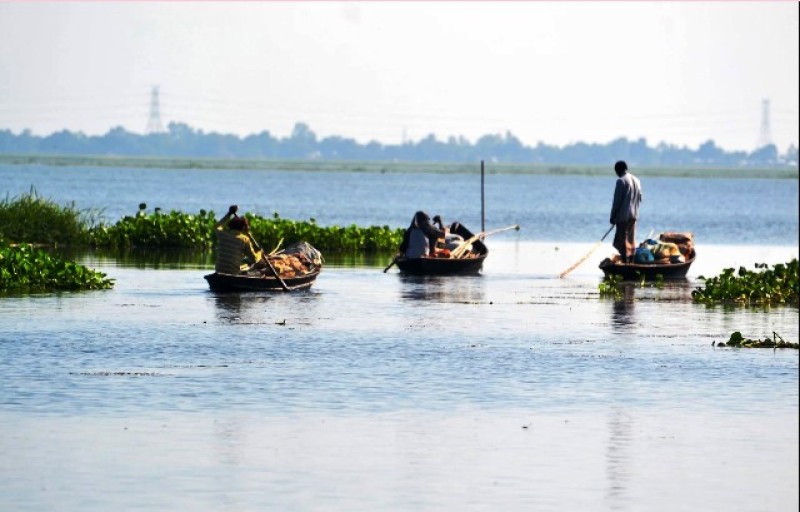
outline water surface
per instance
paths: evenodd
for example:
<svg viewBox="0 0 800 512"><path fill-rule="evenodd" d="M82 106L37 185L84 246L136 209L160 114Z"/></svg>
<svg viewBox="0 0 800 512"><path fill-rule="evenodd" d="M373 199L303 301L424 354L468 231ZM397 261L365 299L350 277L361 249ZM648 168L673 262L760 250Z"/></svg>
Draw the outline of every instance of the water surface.
<svg viewBox="0 0 800 512"><path fill-rule="evenodd" d="M798 308L722 308L694 304L689 298L701 275L717 275L723 268L785 262L798 255L798 181L646 178L640 233L670 229L694 231L699 254L687 280L660 288L627 286L620 300L598 296L599 262L613 251L607 241L565 279L555 277L585 254L605 231L614 178L491 175L487 180L487 228L519 223L523 230L489 237L490 254L481 275L447 279L408 277L383 269L388 261L332 258L311 290L292 294L218 294L209 291L202 275L211 271L208 260L172 257L113 259L87 254L78 259L116 279L113 290L74 293L8 294L0 297L0 510L80 510L312 511L503 510L673 511L678 510L795 511L798 507L798 351L717 348L735 330L749 337L781 336L798 341ZM43 196L84 209L100 209L111 222L135 211L139 203L191 212L204 208L222 212L236 202L246 211L298 219L314 217L321 223L404 226L419 207L476 228L480 222L479 177L466 175L162 170L20 166L0 166L0 182L11 197L35 188Z"/></svg>
<svg viewBox="0 0 800 512"><path fill-rule="evenodd" d="M298 220L314 218L322 225L387 225L394 228L407 226L415 210L424 209L432 215L440 213L447 223L456 219L478 232L481 224L480 175L417 174L386 174L352 172L205 170L24 166L0 165L0 183L12 198L33 188L41 195L63 204L74 202L77 208L100 212L107 223L135 213L142 201L150 207L194 213L204 209L223 214L230 204L239 204L242 210L270 217L276 211L283 217ZM640 239L652 231L656 235L664 231L693 231L700 244L798 245L798 180L781 179L747 179L643 177L644 198L639 225ZM487 229L519 224L522 228L518 235L522 240L545 241L597 241L606 232L616 176L610 169L608 178L588 176L488 175L485 184L485 223Z"/></svg>
<svg viewBox="0 0 800 512"><path fill-rule="evenodd" d="M107 510L111 508L221 510L795 510L798 504L798 351L721 349L711 346L736 330L758 337L777 331L787 339L798 340L798 309L778 307L765 310L709 308L688 300L698 272L715 271L733 260L782 260L797 252L792 247L707 246L690 280L659 288L628 287L624 300L599 298L597 265L607 246L564 280L554 276L584 252L587 245L496 241L483 275L450 279L407 277L381 267L328 266L310 291L292 294L220 294L209 292L201 276L210 270L191 266L159 269L124 266L107 259L84 260L117 280L113 291L5 297L0 303L0 499L14 510Z"/></svg>

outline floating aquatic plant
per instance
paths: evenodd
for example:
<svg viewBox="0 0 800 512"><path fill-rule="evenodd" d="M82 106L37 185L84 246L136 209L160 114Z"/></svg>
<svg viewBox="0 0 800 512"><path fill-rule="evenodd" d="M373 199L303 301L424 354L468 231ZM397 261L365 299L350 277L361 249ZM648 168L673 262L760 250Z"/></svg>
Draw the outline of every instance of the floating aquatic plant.
<svg viewBox="0 0 800 512"><path fill-rule="evenodd" d="M693 301L710 304L720 303L729 304L754 305L788 304L797 306L800 295L800 280L798 276L798 260L794 259L786 263L779 263L770 268L766 263L755 264L756 271L751 271L742 266L736 271L732 268L727 268L718 276L710 278L698 277L704 281L704 286L692 291Z"/></svg>
<svg viewBox="0 0 800 512"><path fill-rule="evenodd" d="M664 278L662 274L657 274L653 281L648 281L643 273L637 272L638 279L634 282L624 282L622 276L615 274L611 274L607 276L599 283L598 288L600 295L617 299L624 297L624 286L644 288L653 287L660 289L664 288Z"/></svg>
<svg viewBox="0 0 800 512"><path fill-rule="evenodd" d="M800 349L800 344L791 342L787 342L779 335L773 331L772 338L766 337L763 339L752 339L746 338L738 331L732 333L727 342L720 342L715 346L723 347L727 346L731 347L750 348L783 348Z"/></svg>
<svg viewBox="0 0 800 512"><path fill-rule="evenodd" d="M28 244L24 244L17 246L9 246L0 248L0 291L35 291L80 290L106 289L113 287L113 279L108 279L105 274L88 268L82 265L69 261Z"/></svg>
<svg viewBox="0 0 800 512"><path fill-rule="evenodd" d="M125 217L112 226L98 226L91 231L91 240L94 247L117 248L187 248L206 249L215 246L214 226L216 221L214 213L203 210L195 215L174 211L165 214L158 208L152 213L146 213L146 204L142 203L137 215ZM271 219L251 214L244 215L249 220L251 234L265 248L275 247L282 243L287 245L304 240L325 253L370 253L394 251L402 239L403 230L382 226L359 227L355 225L321 227L313 218L307 221L297 221L281 218L276 212Z"/></svg>

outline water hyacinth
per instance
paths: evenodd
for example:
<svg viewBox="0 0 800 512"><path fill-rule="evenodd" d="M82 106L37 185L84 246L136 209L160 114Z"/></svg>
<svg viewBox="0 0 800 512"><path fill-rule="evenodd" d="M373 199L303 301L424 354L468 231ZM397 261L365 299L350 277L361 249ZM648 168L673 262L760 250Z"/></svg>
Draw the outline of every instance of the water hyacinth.
<svg viewBox="0 0 800 512"><path fill-rule="evenodd" d="M159 207L151 213L146 213L146 204L142 202L136 215L124 217L112 226L100 225L91 229L89 235L91 246L117 249L134 248L196 248L201 249L210 248L215 240L213 229L215 221L213 213L202 210L196 215L173 211L164 214Z"/></svg>
<svg viewBox="0 0 800 512"><path fill-rule="evenodd" d="M740 331L733 332L727 342L721 342L716 345L720 347L755 348L779 348L800 349L800 344L792 342L785 341L780 335L773 331L772 338L766 337L763 339L750 339L743 336Z"/></svg>
<svg viewBox="0 0 800 512"><path fill-rule="evenodd" d="M68 261L56 255L52 255L43 250L35 248L29 244L25 244L18 246L0 247L0 291L27 291L85 290L106 289L113 287L113 279L106 278L106 274L98 272L76 263Z"/></svg>
<svg viewBox="0 0 800 512"><path fill-rule="evenodd" d="M399 246L403 235L403 229L399 228L393 229L388 226L379 226L361 227L354 225L344 227L338 226L320 227L313 218L308 221L295 221L281 218L276 212L271 219L248 215L252 235L266 248L275 247L282 239L287 245L295 242L306 241L324 253L346 253L361 252L368 253L393 251Z"/></svg>
<svg viewBox="0 0 800 512"><path fill-rule="evenodd" d="M142 203L136 216L126 216L112 226L101 225L92 229L90 233L91 244L95 247L118 249L133 248L185 248L208 249L217 245L214 230L216 219L214 213L203 210L195 215L174 211L163 213L158 208L152 213L146 213L146 204ZM324 253L368 253L393 251L399 245L404 230L381 226L362 227L351 225L346 227L334 226L324 227L317 225L315 218L308 221L297 221L281 218L276 212L271 219L251 214L244 215L249 220L251 235L267 250L280 244L287 245L304 240Z"/></svg>
<svg viewBox="0 0 800 512"><path fill-rule="evenodd" d="M800 292L800 280L798 276L798 260L794 259L785 264L781 263L775 265L771 268L766 264L761 263L754 266L761 271L752 271L740 266L737 273L733 268L727 268L718 276L710 278L698 276L705 281L704 286L693 290L692 297L694 301L708 304L721 303L727 304L758 305L786 304L797 306L799 302Z"/></svg>

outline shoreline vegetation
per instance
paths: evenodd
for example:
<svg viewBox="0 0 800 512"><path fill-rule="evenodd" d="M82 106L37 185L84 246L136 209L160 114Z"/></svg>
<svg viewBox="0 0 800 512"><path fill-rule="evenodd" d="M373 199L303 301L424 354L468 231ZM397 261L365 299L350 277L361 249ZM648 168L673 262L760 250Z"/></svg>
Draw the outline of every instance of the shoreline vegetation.
<svg viewBox="0 0 800 512"><path fill-rule="evenodd" d="M166 170L242 170L334 172L461 174L479 172L481 162L422 162L342 161L306 159L290 160L156 157L47 155L22 155L0 154L0 164L25 166L32 165L74 167L92 167L161 169ZM712 167L692 166L659 167L637 166L635 170L637 175L647 177L796 179L800 176L797 168ZM528 164L485 162L485 170L487 174L535 175L608 176L610 166L546 164Z"/></svg>
<svg viewBox="0 0 800 512"><path fill-rule="evenodd" d="M0 245L32 244L57 248L122 250L135 249L188 249L207 250L216 246L215 226L217 219L213 211L200 210L196 215L173 210L165 213L159 207L148 213L146 203L141 203L135 215L128 215L111 225L97 220L97 215L76 209L72 204L62 206L49 199L40 197L34 189L17 197L0 199ZM307 242L324 253L376 253L393 251L399 246L404 229L385 226L319 226L313 218L306 221L296 221L282 218L276 212L271 219L245 212L253 237L264 247L287 246L296 242Z"/></svg>

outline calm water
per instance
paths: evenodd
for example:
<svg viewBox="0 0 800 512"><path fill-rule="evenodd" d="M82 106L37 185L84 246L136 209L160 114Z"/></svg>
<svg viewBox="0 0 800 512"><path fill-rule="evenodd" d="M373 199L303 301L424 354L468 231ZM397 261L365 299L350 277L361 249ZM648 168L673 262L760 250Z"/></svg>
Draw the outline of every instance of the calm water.
<svg viewBox="0 0 800 512"><path fill-rule="evenodd" d="M473 175L348 173L344 172L214 171L16 166L0 165L0 191L14 197L34 189L41 195L64 205L73 201L78 208L100 212L109 223L136 212L139 204L191 213L204 209L223 214L230 204L239 204L242 210L269 216L274 212L291 219L315 218L321 225L386 225L405 228L417 208L441 214L446 221L458 220L470 227L480 228L480 171ZM656 235L666 230L693 231L699 243L798 245L798 180L643 178L644 197L639 228L645 237L652 229ZM597 241L606 230L616 176L610 170L609 177L487 175L485 187L486 229L520 223L520 239L540 241Z"/></svg>
<svg viewBox="0 0 800 512"><path fill-rule="evenodd" d="M628 287L623 300L600 298L598 261L612 252L607 243L564 280L554 277L583 255L605 230L606 203L614 180L492 176L514 200L493 199L489 225L523 224L523 231L488 240L491 253L481 276L440 279L408 278L378 266L329 265L309 292L290 294L214 294L201 277L210 270L189 264L136 265L86 255L81 261L117 279L113 291L0 297L0 510L245 510L380 510L795 511L798 506L799 369L797 351L719 349L711 345L738 330L754 338L777 332L787 340L798 341L798 309L777 307L765 310L709 308L691 303L689 296L699 274L712 275L729 266L775 263L797 256L797 182L757 182L647 180L648 208L662 194L676 198L675 210L692 210L694 194L719 194L724 205L764 189L774 207L714 216L705 202L692 217L699 242L699 256L688 281L660 289ZM93 187L77 184L75 169L38 169L39 179L7 190L12 196L34 184L42 195L127 213L141 200L186 211L208 208L221 211L233 201L253 211L277 209L286 217L317 217L321 222L404 225L415 207L399 204L396 193L446 217L468 219L472 205L460 215L446 213L480 188L450 176L339 175L331 182L315 173L252 173L278 182L269 194L235 186L247 172L197 173L180 188L175 170L170 191L130 177L146 171L92 170ZM568 219L581 211L600 216L596 229ZM771 236L764 219L784 225L781 236ZM544 198L580 196L559 206ZM74 175L53 186L54 172ZM344 181L361 192L338 193ZM773 205L794 200L794 212ZM315 190L313 201L297 191ZM306 186L289 187L294 180L307 180ZM549 240L548 232L571 233Z"/></svg>

